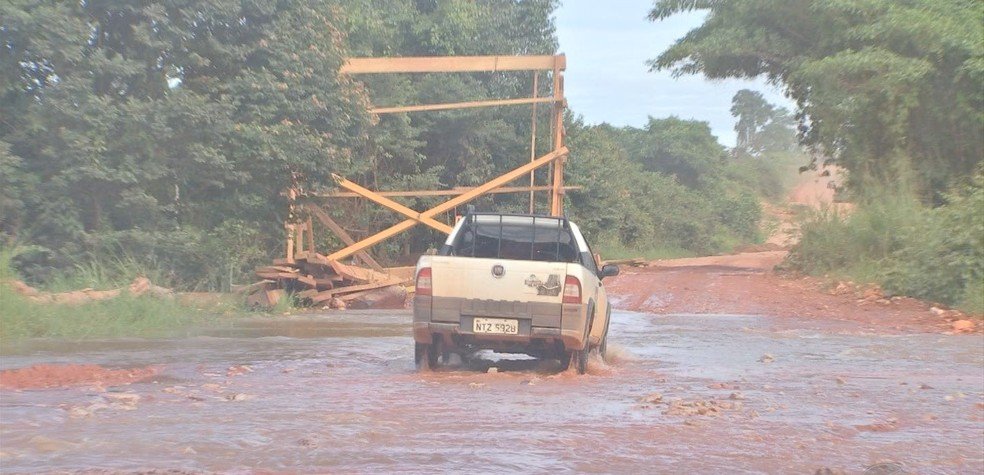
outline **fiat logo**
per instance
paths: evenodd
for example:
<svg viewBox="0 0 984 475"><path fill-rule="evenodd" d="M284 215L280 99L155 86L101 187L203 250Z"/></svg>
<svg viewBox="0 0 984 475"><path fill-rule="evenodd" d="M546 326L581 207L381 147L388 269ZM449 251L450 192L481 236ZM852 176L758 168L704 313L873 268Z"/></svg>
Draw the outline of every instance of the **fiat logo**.
<svg viewBox="0 0 984 475"><path fill-rule="evenodd" d="M503 276L505 272L505 270L503 266L499 264L497 264L492 267L491 272L494 277L499 278Z"/></svg>

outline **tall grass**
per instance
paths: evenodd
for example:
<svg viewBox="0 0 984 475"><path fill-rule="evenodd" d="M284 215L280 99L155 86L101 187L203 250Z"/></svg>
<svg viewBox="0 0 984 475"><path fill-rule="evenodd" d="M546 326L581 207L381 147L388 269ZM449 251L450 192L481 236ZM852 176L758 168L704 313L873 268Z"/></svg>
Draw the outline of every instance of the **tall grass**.
<svg viewBox="0 0 984 475"><path fill-rule="evenodd" d="M215 316L239 309L234 306L210 304L204 307L191 305L174 298L158 298L148 295L136 296L125 293L115 298L78 304L61 304L36 302L14 291L9 282L20 278L11 265L14 249L0 249L0 339L5 340L35 337L50 337L79 339L130 336L148 337L169 335L180 329L193 325L216 323ZM105 289L123 287L130 281L122 278L124 268L114 268L96 262L79 268L78 273L60 278L47 290L56 291L84 288ZM115 265L125 266L127 262L121 261Z"/></svg>
<svg viewBox="0 0 984 475"><path fill-rule="evenodd" d="M792 250L788 263L793 267L814 274L824 274L864 282L877 282L889 293L916 297L954 306L975 314L984 313L984 179L979 173L972 184L949 195L947 204L936 208L924 206L903 189L870 191L862 203L850 214L838 213L829 208L819 211L802 226L802 239Z"/></svg>

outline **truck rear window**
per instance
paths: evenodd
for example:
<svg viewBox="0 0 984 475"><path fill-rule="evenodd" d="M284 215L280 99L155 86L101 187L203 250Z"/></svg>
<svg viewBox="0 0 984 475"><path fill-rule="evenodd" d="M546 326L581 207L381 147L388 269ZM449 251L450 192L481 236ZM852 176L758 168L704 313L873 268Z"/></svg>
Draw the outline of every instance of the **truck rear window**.
<svg viewBox="0 0 984 475"><path fill-rule="evenodd" d="M564 220L546 217L487 215L469 215L466 219L451 248L445 251L452 255L476 257L557 262L579 262L579 254L572 234Z"/></svg>

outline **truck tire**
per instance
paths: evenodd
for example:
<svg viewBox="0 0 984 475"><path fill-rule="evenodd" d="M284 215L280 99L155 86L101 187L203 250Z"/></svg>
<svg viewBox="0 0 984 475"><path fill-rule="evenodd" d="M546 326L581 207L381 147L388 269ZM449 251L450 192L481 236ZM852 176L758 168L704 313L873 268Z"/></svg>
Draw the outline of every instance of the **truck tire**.
<svg viewBox="0 0 984 475"><path fill-rule="evenodd" d="M599 353L603 361L607 362L607 340L608 332L610 327L611 315L610 304L607 311L606 323L601 342L598 348Z"/></svg>
<svg viewBox="0 0 984 475"><path fill-rule="evenodd" d="M439 349L435 347L437 344L429 344L415 343L415 364L418 370L423 371L431 370L438 367L438 363Z"/></svg>
<svg viewBox="0 0 984 475"><path fill-rule="evenodd" d="M587 370L587 365L588 357L590 350L587 346L582 350L576 350L572 352L570 363L573 364L576 371L578 375L586 374Z"/></svg>

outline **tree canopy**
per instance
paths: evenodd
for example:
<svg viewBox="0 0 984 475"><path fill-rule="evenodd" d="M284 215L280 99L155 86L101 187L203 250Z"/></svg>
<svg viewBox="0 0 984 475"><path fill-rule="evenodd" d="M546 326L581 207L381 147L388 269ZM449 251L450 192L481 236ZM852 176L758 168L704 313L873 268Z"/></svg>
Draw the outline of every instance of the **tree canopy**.
<svg viewBox="0 0 984 475"><path fill-rule="evenodd" d="M870 0L856 1L795 0L657 0L649 16L654 22L683 11L708 10L706 21L650 62L653 69L671 69L676 74L702 74L710 78L764 78L781 87L797 102L802 142L813 147L821 156L850 170L850 186L857 188L867 180L888 183L911 174L927 201L938 200L946 188L970 176L984 155L984 141L981 136L984 105L984 43L981 32L984 4L970 0Z"/></svg>

